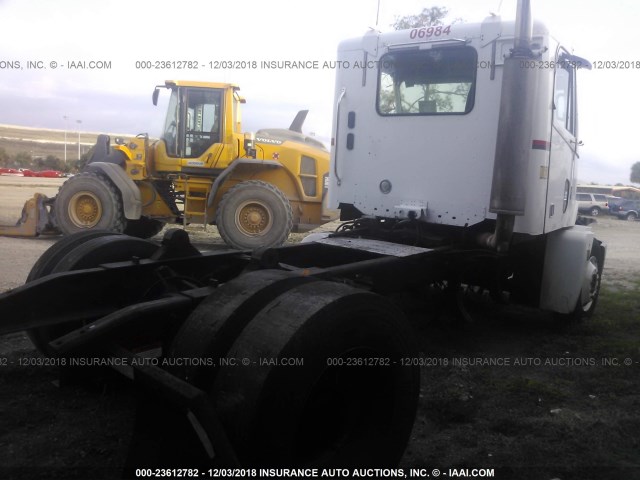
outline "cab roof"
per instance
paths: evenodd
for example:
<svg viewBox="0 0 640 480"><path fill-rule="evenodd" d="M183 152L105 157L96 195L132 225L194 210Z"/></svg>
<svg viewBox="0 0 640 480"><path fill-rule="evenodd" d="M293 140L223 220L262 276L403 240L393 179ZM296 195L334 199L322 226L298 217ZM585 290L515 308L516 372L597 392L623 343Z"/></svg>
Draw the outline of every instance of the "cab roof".
<svg viewBox="0 0 640 480"><path fill-rule="evenodd" d="M234 90L238 90L241 88L236 84L229 83L211 82L192 81L184 80L166 80L164 84L168 87L178 86L179 87L190 87L213 88L217 88L222 89L231 88Z"/></svg>

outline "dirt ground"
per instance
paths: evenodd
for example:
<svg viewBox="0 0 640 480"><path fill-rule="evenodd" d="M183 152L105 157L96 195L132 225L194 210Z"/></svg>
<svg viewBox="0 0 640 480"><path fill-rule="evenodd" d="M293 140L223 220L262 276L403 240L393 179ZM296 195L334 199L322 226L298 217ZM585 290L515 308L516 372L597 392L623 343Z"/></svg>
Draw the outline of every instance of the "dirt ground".
<svg viewBox="0 0 640 480"><path fill-rule="evenodd" d="M410 468L426 468L421 478L436 477L432 469L439 469L443 476L456 476L450 469L495 469L495 479L640 479L640 235L640 222L627 222L602 215L593 226L596 236L608 244L602 294L596 315L587 323L559 333L550 318L537 312L491 305L481 299L468 307L475 322L461 327L442 321L420 312L413 318L424 359L420 403L411 441L401 465L407 473ZM0 337L0 478L119 478L126 460L134 423L135 404L131 385L117 379L61 385L57 369L36 352L24 332ZM37 257L58 238L0 238L0 292L22 285ZM36 190L54 196L60 180L0 177L0 223L12 223L18 218L23 202ZM193 227L190 232L199 246L212 249L224 247L212 226L207 233Z"/></svg>

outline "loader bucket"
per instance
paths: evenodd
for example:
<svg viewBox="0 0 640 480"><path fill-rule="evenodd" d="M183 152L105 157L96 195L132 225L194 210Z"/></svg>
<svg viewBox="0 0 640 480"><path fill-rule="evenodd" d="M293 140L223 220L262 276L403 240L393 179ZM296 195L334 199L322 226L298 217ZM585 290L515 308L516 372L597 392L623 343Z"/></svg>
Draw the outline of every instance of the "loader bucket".
<svg viewBox="0 0 640 480"><path fill-rule="evenodd" d="M21 217L15 225L10 226L0 225L0 236L11 236L34 237L43 234L56 234L60 233L53 225L50 210L49 208L53 205L55 199L50 199L41 193L36 193L32 198L26 201L22 211Z"/></svg>

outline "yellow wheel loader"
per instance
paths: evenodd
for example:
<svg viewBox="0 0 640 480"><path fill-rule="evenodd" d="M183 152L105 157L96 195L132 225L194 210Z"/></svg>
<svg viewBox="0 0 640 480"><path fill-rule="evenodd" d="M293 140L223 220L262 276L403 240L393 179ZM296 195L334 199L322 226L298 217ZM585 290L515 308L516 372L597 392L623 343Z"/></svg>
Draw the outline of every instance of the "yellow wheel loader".
<svg viewBox="0 0 640 480"><path fill-rule="evenodd" d="M328 183L329 155L323 143L303 134L301 130L307 111L299 112L289 129L265 129L252 134L242 134L240 105L245 102L234 84L184 81L168 81L154 90L153 101L156 106L161 89L169 89L170 95L164 128L159 140L151 140L146 133L130 139L115 138L113 145L109 136L100 135L82 172L66 181L54 200L38 194L28 201L18 225L0 228L0 234L28 236L51 231L67 234L85 230L99 229L146 238L157 234L166 223L216 225L224 241L231 246L240 249L277 246L285 242L292 230L307 230L335 218L329 210L323 211L323 201Z"/></svg>

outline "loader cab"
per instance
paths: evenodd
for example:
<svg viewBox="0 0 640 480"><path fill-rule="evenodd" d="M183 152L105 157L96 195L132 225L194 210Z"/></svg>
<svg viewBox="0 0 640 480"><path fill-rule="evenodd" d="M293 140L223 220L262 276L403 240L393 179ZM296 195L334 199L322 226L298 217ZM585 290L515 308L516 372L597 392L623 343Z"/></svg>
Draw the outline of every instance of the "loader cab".
<svg viewBox="0 0 640 480"><path fill-rule="evenodd" d="M227 104L233 101L235 93L233 86L225 84L212 84L200 82L167 82L164 86L170 93L163 130L160 136L161 141L157 148L157 162L159 171L183 171L195 168L224 168L228 159L233 158L238 154L232 149L233 145L227 145L225 127L233 128L235 118L227 118ZM156 105L160 87L156 87L153 98Z"/></svg>
<svg viewBox="0 0 640 480"><path fill-rule="evenodd" d="M162 138L165 142L167 155L171 157L192 158L198 158L213 145L220 142L221 138L223 91L218 89L190 88L174 88L171 92Z"/></svg>

